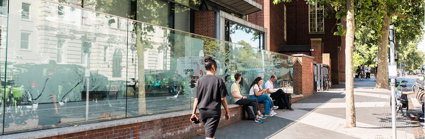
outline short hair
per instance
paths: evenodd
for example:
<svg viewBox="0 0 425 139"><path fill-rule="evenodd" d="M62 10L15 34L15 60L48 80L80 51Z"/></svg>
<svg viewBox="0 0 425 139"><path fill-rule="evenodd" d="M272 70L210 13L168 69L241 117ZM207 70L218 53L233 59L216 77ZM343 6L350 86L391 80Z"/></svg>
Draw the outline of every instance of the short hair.
<svg viewBox="0 0 425 139"><path fill-rule="evenodd" d="M204 65L206 70L211 70L213 65L214 65L214 66L216 69L217 71L217 65L215 60L210 56L205 56L204 61Z"/></svg>
<svg viewBox="0 0 425 139"><path fill-rule="evenodd" d="M275 75L271 75L270 79L276 78L276 76Z"/></svg>
<svg viewBox="0 0 425 139"><path fill-rule="evenodd" d="M241 78L242 74L241 76L241 73L235 73L234 77L236 81L237 80L240 78Z"/></svg>

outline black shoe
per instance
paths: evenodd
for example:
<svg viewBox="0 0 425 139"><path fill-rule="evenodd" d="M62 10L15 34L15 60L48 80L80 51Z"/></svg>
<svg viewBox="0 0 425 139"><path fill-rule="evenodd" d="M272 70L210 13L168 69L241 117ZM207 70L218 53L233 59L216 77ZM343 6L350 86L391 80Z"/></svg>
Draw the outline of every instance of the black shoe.
<svg viewBox="0 0 425 139"><path fill-rule="evenodd" d="M287 110L294 111L294 109L290 107L291 108L287 108L289 109Z"/></svg>

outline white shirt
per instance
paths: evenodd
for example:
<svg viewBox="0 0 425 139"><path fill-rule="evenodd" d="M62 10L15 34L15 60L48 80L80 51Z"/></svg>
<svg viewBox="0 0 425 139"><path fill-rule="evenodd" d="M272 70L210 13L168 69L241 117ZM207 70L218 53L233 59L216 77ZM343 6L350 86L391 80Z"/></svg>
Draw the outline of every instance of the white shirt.
<svg viewBox="0 0 425 139"><path fill-rule="evenodd" d="M265 89L268 89L273 93L279 90L277 89L275 89L272 82L269 80L265 83ZM268 95L270 95L269 93Z"/></svg>
<svg viewBox="0 0 425 139"><path fill-rule="evenodd" d="M269 88L268 89L272 92L275 92L279 90L277 89L275 89L273 83L274 82L272 82L269 80L268 80L265 85L265 89Z"/></svg>
<svg viewBox="0 0 425 139"><path fill-rule="evenodd" d="M254 89L257 89L258 92L260 90L258 85L256 84L250 88L249 95L255 95Z"/></svg>

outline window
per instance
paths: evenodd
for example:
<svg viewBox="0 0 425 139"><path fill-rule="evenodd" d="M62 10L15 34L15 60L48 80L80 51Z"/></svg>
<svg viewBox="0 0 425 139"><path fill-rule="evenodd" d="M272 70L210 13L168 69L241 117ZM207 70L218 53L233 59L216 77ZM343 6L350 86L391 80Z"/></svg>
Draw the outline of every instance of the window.
<svg viewBox="0 0 425 139"><path fill-rule="evenodd" d="M120 51L121 50L115 50L113 57L112 73L112 76L115 77L121 77L121 69L122 69L121 67L122 55Z"/></svg>
<svg viewBox="0 0 425 139"><path fill-rule="evenodd" d="M62 63L63 61L63 47L64 41L62 40L58 40L57 43L57 61L56 59L57 63Z"/></svg>
<svg viewBox="0 0 425 139"><path fill-rule="evenodd" d="M91 62L89 61L90 59L90 55L91 43L89 42L84 42L82 43L81 58L81 64L87 64L87 65Z"/></svg>
<svg viewBox="0 0 425 139"><path fill-rule="evenodd" d="M58 15L60 16L64 15L64 6L60 5L58 7Z"/></svg>
<svg viewBox="0 0 425 139"><path fill-rule="evenodd" d="M225 40L231 42L240 44L244 46L249 46L253 48L261 49L265 49L264 40L264 32L239 24L229 20L225 20Z"/></svg>
<svg viewBox="0 0 425 139"><path fill-rule="evenodd" d="M191 20L191 14L190 8L188 8L175 4L174 5L171 12L172 12L174 21L169 21L172 22L173 26L171 26L172 28L188 32L190 32Z"/></svg>
<svg viewBox="0 0 425 139"><path fill-rule="evenodd" d="M7 0L0 0L0 14L7 14Z"/></svg>
<svg viewBox="0 0 425 139"><path fill-rule="evenodd" d="M20 48L23 49L28 49L29 47L29 41L30 33L26 32L22 32L21 35L21 44Z"/></svg>
<svg viewBox="0 0 425 139"><path fill-rule="evenodd" d="M22 3L22 7L21 18L24 19L29 19L30 17L30 4L26 3Z"/></svg>
<svg viewBox="0 0 425 139"><path fill-rule="evenodd" d="M315 5L309 5L309 33L324 33L324 6L318 3L313 4Z"/></svg>

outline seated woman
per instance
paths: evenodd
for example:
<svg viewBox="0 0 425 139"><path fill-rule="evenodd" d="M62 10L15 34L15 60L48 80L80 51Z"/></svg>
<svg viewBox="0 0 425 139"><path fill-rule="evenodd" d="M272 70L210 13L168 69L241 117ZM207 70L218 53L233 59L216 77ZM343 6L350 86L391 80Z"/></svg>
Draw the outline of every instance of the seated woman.
<svg viewBox="0 0 425 139"><path fill-rule="evenodd" d="M251 99L256 99L258 103L260 103L264 104L264 109L266 117L267 116L273 116L277 113L271 113L272 108L275 108L272 101L271 100L269 96L264 94L268 92L268 89L264 89L262 90L261 88L263 81L261 77L256 77L253 82L250 86L249 97Z"/></svg>
<svg viewBox="0 0 425 139"><path fill-rule="evenodd" d="M245 96L242 96L239 84L240 84L242 78L240 77L243 76L239 73L237 73L234 75L235 81L236 79L235 83L232 84L231 89L232 95L235 100L235 103L243 106L244 110L248 110L249 109L248 106L252 106L253 107L253 111L255 115L255 122L260 123L262 122L261 119L265 119L265 115L264 117L259 111L258 108L258 104L256 99L249 99Z"/></svg>

